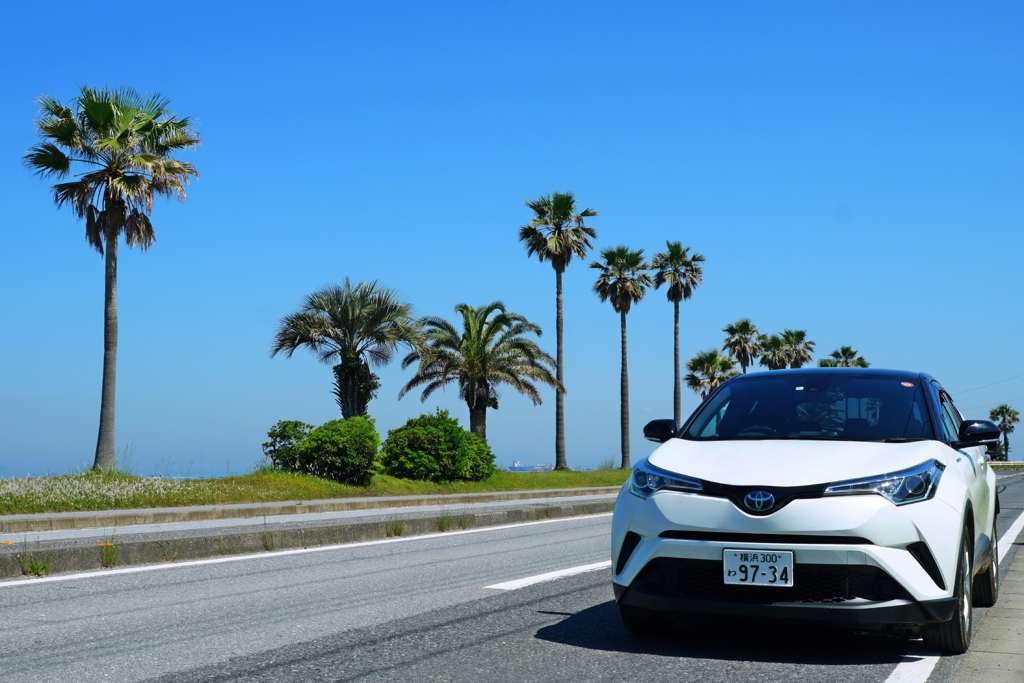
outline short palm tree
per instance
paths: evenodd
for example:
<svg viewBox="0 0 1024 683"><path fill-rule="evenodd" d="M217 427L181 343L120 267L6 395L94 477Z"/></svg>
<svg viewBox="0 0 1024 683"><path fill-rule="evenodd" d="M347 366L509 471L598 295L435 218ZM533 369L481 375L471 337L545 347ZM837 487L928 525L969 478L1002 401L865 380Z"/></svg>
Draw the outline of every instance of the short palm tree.
<svg viewBox="0 0 1024 683"><path fill-rule="evenodd" d="M716 348L698 353L687 362L686 367L689 372L685 378L687 386L704 399L722 383L728 379L739 374L735 370L736 361L729 357L721 354Z"/></svg>
<svg viewBox="0 0 1024 683"><path fill-rule="evenodd" d="M816 343L807 339L807 332L804 330L784 330L781 336L786 346L788 357L788 363L790 368L799 368L811 361Z"/></svg>
<svg viewBox="0 0 1024 683"><path fill-rule="evenodd" d="M537 256L540 261L549 261L555 272L556 280L556 370L558 386L556 390L555 469L566 469L564 422L563 306L562 275L573 258L583 259L592 247L591 240L597 238L596 230L583 224L585 218L598 216L597 212L590 208L578 210L574 194L555 192L524 203L534 212L534 217L519 232L519 239L525 246L530 257Z"/></svg>
<svg viewBox="0 0 1024 683"><path fill-rule="evenodd" d="M740 364L743 374L746 374L747 369L761 354L762 350L760 344L761 335L757 327L748 319L741 319L736 322L725 327L722 331L727 334L722 350L727 352L729 356Z"/></svg>
<svg viewBox="0 0 1024 683"><path fill-rule="evenodd" d="M631 250L624 246L618 246L601 251L602 262L591 262L590 267L601 271L592 289L602 302L608 301L620 316L621 328L620 420L621 456L621 468L626 469L630 468L629 422L629 407L626 317L634 303L639 303L644 297L647 290L654 283L646 271L650 268L643 258L643 250Z"/></svg>
<svg viewBox="0 0 1024 683"><path fill-rule="evenodd" d="M790 359L790 355L786 343L780 335L760 335L758 339L758 345L761 351L759 360L759 364L769 370L775 370L784 369L789 365Z"/></svg>
<svg viewBox="0 0 1024 683"><path fill-rule="evenodd" d="M818 361L818 367L844 367L867 368L871 365L860 355L858 351L849 346L842 346L830 353L828 357Z"/></svg>
<svg viewBox="0 0 1024 683"><path fill-rule="evenodd" d="M673 304L674 312L674 415L677 424L681 424L681 394L679 349L680 345L679 322L679 302L691 298L694 289L703 283L703 274L702 265L705 261L705 257L699 253L690 254L690 247L683 247L681 242L666 241L666 251L656 253L652 259L650 268L655 271L654 284L657 289L664 284L668 285L666 293L668 300Z"/></svg>
<svg viewBox="0 0 1024 683"><path fill-rule="evenodd" d="M393 290L379 286L377 282L360 282L353 286L347 277L342 285L328 286L307 296L298 312L283 317L271 347L271 358L281 352L290 358L295 350L304 347L315 353L321 362L332 366L334 377L333 393L344 418L365 415L369 401L375 397L380 382L370 367L387 365L400 345L412 347L420 340L419 328L413 317L413 307L400 299Z"/></svg>
<svg viewBox="0 0 1024 683"><path fill-rule="evenodd" d="M554 359L538 347L527 335L541 335L541 328L519 314L507 312L503 303L498 301L476 308L467 304L458 304L453 310L462 317L462 332L446 320L436 317L422 318L424 338L402 361L402 368L417 364L416 374L400 391L399 398L418 387L424 386L420 400L425 401L433 392L450 384L456 384L469 409L471 430L486 440L486 411L488 407L498 408L498 385L507 384L537 405L543 403L535 382L558 388L558 381L552 373Z"/></svg>
<svg viewBox="0 0 1024 683"><path fill-rule="evenodd" d="M129 248L148 249L156 239L150 217L156 195L184 200L190 179L199 175L193 164L174 158L177 153L197 147L201 140L188 117L178 117L168 110L169 101L158 94L142 95L131 89L93 89L82 86L73 101L66 105L46 96L39 99L40 111L35 124L42 141L27 151L23 162L39 176L64 179L74 172L74 179L53 185L53 196L57 207L70 206L77 217L84 220L87 243L105 257L104 346L100 416L94 467L107 472L115 468L115 404L118 327L117 287L117 253L121 235Z"/></svg>
<svg viewBox="0 0 1024 683"><path fill-rule="evenodd" d="M1002 450L1002 457L1008 460L1010 451L1008 435L1015 430L1015 424L1019 423L1020 419L1019 411L1006 404L1002 404L991 410L989 416L992 421L997 423L1004 439Z"/></svg>

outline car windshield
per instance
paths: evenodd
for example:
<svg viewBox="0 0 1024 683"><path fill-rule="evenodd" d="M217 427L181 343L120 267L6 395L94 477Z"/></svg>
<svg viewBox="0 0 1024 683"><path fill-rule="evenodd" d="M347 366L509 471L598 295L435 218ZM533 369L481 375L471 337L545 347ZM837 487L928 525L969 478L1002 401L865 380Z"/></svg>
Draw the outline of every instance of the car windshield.
<svg viewBox="0 0 1024 683"><path fill-rule="evenodd" d="M922 382L917 378L826 373L816 374L811 373L743 378L726 384L695 416L681 437L685 439L708 440L771 439L829 439L849 441L908 441L934 438L923 394Z"/></svg>

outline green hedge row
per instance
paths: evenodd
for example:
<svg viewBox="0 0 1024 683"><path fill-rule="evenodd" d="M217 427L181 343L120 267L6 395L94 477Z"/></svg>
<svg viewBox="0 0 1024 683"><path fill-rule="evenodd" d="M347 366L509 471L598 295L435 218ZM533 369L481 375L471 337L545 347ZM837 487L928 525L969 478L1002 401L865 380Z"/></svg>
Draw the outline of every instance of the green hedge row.
<svg viewBox="0 0 1024 683"><path fill-rule="evenodd" d="M299 421L280 421L268 431L268 441L263 444L264 453L274 468L304 472L347 484L361 486L369 484L374 472L381 472L400 478L438 482L445 482L486 479L494 470L494 456L484 439L462 428L457 419L451 417L448 412L439 409L435 414L426 414L408 420L406 424L389 432L382 446L372 418L359 417L330 421L317 428Z"/></svg>

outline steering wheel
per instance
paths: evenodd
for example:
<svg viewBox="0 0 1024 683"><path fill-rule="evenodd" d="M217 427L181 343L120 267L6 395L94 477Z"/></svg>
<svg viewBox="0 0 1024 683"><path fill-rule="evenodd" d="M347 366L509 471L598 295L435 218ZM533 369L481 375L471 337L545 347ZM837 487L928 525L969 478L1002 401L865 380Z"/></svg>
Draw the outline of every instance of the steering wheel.
<svg viewBox="0 0 1024 683"><path fill-rule="evenodd" d="M737 436L770 435L775 435L779 432L771 427L763 425L753 425L742 430L737 433Z"/></svg>

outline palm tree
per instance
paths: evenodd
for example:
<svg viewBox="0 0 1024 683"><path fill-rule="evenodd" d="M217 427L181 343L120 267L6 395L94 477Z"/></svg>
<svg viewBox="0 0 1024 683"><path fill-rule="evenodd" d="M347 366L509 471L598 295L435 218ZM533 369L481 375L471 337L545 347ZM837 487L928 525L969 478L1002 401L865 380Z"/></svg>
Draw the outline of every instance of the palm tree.
<svg viewBox="0 0 1024 683"><path fill-rule="evenodd" d="M618 246L601 251L602 262L591 262L590 267L601 271L592 289L602 302L610 301L613 308L620 315L621 329L620 421L621 439L621 468L626 469L630 468L628 376L627 351L627 336L626 317L634 303L638 303L644 298L647 288L653 285L652 279L646 272L649 268L643 257L643 250L631 250L624 246Z"/></svg>
<svg viewBox="0 0 1024 683"><path fill-rule="evenodd" d="M688 372L685 379L687 386L704 399L722 383L728 379L739 374L735 370L736 361L729 357L722 355L716 348L698 353L689 360L686 365Z"/></svg>
<svg viewBox="0 0 1024 683"><path fill-rule="evenodd" d="M681 423L681 397L679 343L679 302L690 299L694 289L703 283L703 273L701 264L705 262L705 257L697 253L690 255L690 248L682 246L681 242L666 241L667 251L656 253L651 262L651 269L655 270L654 284L656 289L664 284L668 284L666 295L669 301L673 303L674 311L674 417L678 425Z"/></svg>
<svg viewBox="0 0 1024 683"><path fill-rule="evenodd" d="M373 399L379 386L378 378L371 370L371 366L383 366L390 362L399 345L413 346L420 338L419 328L413 318L413 307L399 299L397 293L374 282L360 282L353 287L347 276L343 285L332 285L308 295L299 311L282 318L271 349L271 358L282 351L289 359L297 348L305 347L315 353L322 362L333 366L334 382L333 392L344 418L365 415L369 401Z"/></svg>
<svg viewBox="0 0 1024 683"><path fill-rule="evenodd" d="M87 243L105 256L104 347L100 416L94 467L106 472L115 468L115 404L118 327L117 287L117 258L119 238L123 235L127 246L147 250L156 239L150 217L155 195L184 200L190 179L199 175L193 164L175 159L174 154L197 147L201 140L188 117L179 118L168 110L169 101L158 94L142 95L131 89L93 89L84 87L68 106L46 96L39 98L40 112L35 123L42 141L27 151L23 162L41 177L65 179L77 168L74 179L53 185L53 196L57 207L70 206L78 219L84 219Z"/></svg>
<svg viewBox="0 0 1024 683"><path fill-rule="evenodd" d="M747 369L762 353L760 342L762 336L756 326L748 319L741 319L735 323L726 326L722 331L728 335L721 350L728 352L729 356L740 364L743 374L746 374Z"/></svg>
<svg viewBox="0 0 1024 683"><path fill-rule="evenodd" d="M463 318L461 333L448 321L438 317L423 318L424 340L402 360L403 369L418 363L416 375L400 390L399 399L415 388L425 385L420 399L424 401L435 391L453 383L458 386L460 399L465 400L470 412L470 430L486 440L486 411L488 407L498 409L498 385L507 384L537 405L543 403L534 381L558 389L558 382L552 372L555 360L526 335L542 335L541 328L519 314L507 312L503 302L497 301L477 308L463 303L453 309Z"/></svg>
<svg viewBox="0 0 1024 683"><path fill-rule="evenodd" d="M758 338L758 346L761 351L759 364L771 370L785 369L789 365L790 359L790 355L786 343L780 335L760 335Z"/></svg>
<svg viewBox="0 0 1024 683"><path fill-rule="evenodd" d="M812 356L816 343L807 339L807 332L804 330L784 330L781 336L785 344L788 356L788 363L790 368L799 368L812 360Z"/></svg>
<svg viewBox="0 0 1024 683"><path fill-rule="evenodd" d="M592 247L591 239L597 239L597 230L584 225L584 218L598 216L597 212L590 208L579 211L573 194L555 192L524 203L534 212L534 218L526 225L520 228L519 239L525 246L530 257L537 256L540 261L550 261L556 276L556 341L557 373L555 441L556 469L567 469L565 450L564 421L563 307L562 275L573 258L583 259Z"/></svg>
<svg viewBox="0 0 1024 683"><path fill-rule="evenodd" d="M849 346L842 346L830 353L828 358L822 359L818 361L818 367L846 367L867 368L871 365L860 355L858 351Z"/></svg>
<svg viewBox="0 0 1024 683"><path fill-rule="evenodd" d="M990 419L994 422L998 421L999 430L1003 433L1004 440L1002 450L1001 448L1003 458L1008 460L1010 451L1008 435L1015 430L1015 424L1020 422L1020 415L1018 411L1006 404L1002 404L991 410L989 415Z"/></svg>

